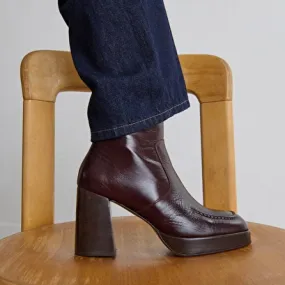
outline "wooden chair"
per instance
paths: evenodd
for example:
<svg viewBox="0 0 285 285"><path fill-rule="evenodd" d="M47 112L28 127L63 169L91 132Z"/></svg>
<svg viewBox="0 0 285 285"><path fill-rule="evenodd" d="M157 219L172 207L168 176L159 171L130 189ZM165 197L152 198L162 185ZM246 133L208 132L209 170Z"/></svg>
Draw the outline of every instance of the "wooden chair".
<svg viewBox="0 0 285 285"><path fill-rule="evenodd" d="M74 257L74 223L53 224L54 203L54 115L56 96L61 91L89 91L80 79L73 65L70 53L57 51L37 51L26 56L22 62L21 71L24 105L23 165L22 232L0 241L0 285L84 285L93 284L140 285L153 284L169 285L192 284L227 285L268 284L285 285L285 231L277 228L250 223L253 240L252 246L239 250L208 256L188 258L181 258L172 256L150 228L142 221L132 217L114 218L114 229L118 254L116 259L110 259ZM201 104L201 124L203 167L204 204L212 208L236 210L235 170L232 109L232 80L230 68L221 58L205 55L181 55L180 59L189 92L195 93Z"/></svg>

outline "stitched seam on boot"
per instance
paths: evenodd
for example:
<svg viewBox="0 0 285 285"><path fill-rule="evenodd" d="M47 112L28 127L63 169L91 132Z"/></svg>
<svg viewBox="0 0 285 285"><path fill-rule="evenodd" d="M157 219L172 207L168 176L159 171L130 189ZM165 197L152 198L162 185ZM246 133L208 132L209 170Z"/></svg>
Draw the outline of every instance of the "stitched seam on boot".
<svg viewBox="0 0 285 285"><path fill-rule="evenodd" d="M157 141L155 145L155 148L156 152L161 164L169 183L170 187L168 192L152 204L152 206L153 206L160 201L168 196L172 188L171 189L171 184L169 178L165 169L158 151L157 150L157 145L162 141L164 141L164 139L160 139L162 140ZM193 207L191 207L196 213L205 217L212 218L212 219L225 220L230 220L234 219L234 215L233 217L229 217L217 216L212 215L201 212L195 208Z"/></svg>
<svg viewBox="0 0 285 285"><path fill-rule="evenodd" d="M136 212L140 214L146 211L152 207L160 201L164 199L164 198L168 196L171 191L171 184L169 178L163 165L161 159L157 150L157 144L162 141L164 141L164 139L161 139L156 142L154 146L155 152L161 164L163 170L167 179L169 186L169 187L166 193L159 198L155 201L144 208L140 211Z"/></svg>
<svg viewBox="0 0 285 285"><path fill-rule="evenodd" d="M205 217L213 219L226 220L231 220L235 218L235 216L231 217L217 216L212 215L201 212L195 208L193 207L190 208L193 209L196 213Z"/></svg>

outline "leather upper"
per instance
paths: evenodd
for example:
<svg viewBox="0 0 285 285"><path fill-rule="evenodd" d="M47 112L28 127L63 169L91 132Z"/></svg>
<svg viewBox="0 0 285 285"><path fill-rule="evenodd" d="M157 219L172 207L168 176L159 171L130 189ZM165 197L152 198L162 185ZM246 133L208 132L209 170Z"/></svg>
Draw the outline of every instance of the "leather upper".
<svg viewBox="0 0 285 285"><path fill-rule="evenodd" d="M173 167L165 146L163 124L159 124L154 128L115 139L93 143L83 162L79 173L78 182L80 187L105 197L129 209L146 220L157 229L165 234L181 237L203 237L240 232L248 230L246 222L238 215L229 211L218 211L205 208L194 199L184 187Z"/></svg>

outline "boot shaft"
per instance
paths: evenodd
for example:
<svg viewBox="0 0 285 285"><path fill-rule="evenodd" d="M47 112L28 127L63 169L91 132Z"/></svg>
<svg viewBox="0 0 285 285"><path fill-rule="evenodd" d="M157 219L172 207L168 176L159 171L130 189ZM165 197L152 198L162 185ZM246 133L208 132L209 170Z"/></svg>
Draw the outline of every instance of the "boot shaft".
<svg viewBox="0 0 285 285"><path fill-rule="evenodd" d="M170 187L169 182L164 169L160 160L160 156L166 156L158 153L164 143L163 136L164 134L163 123L154 128L115 139L93 143L79 171L78 184L81 188L87 189L93 192L128 206L132 210L139 212L162 196L165 195Z"/></svg>

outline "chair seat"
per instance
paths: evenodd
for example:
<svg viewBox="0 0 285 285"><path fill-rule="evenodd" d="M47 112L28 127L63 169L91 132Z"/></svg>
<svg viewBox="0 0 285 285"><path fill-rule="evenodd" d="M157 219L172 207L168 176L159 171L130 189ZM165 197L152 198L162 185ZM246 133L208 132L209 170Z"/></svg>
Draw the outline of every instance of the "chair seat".
<svg viewBox="0 0 285 285"><path fill-rule="evenodd" d="M148 225L135 217L127 217L123 218L114 218L113 222L117 251L117 259L90 258L74 257L74 222L43 227L14 235L0 241L0 285L73 285L104 284L129 285L127 284L140 285L152 284L161 285L199 284L214 285L241 285L254 284L263 285L268 284L285 285L285 230L258 224L250 224L253 242L252 246L242 249L224 253L200 257L185 258L172 256Z"/></svg>

